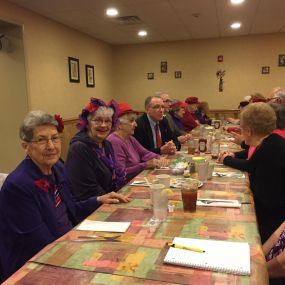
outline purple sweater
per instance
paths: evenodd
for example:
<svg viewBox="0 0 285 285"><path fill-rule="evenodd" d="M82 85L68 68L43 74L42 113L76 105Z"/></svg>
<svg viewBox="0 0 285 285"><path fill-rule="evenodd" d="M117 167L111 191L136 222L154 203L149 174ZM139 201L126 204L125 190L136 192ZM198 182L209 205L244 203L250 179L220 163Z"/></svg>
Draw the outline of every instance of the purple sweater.
<svg viewBox="0 0 285 285"><path fill-rule="evenodd" d="M114 150L117 165L121 170L126 172L126 177L128 181L137 175L146 168L146 162L154 158L159 158L159 155L147 150L132 136L126 141L123 140L115 134L113 133L108 136L107 140L111 142Z"/></svg>

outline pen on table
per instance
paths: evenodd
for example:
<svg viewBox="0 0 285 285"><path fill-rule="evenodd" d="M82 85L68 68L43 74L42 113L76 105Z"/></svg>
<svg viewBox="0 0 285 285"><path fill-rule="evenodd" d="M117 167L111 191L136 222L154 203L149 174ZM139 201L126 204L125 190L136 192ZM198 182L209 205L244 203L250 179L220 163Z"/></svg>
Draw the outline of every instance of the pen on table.
<svg viewBox="0 0 285 285"><path fill-rule="evenodd" d="M172 243L168 243L169 246L172 247L180 249L183 249L192 251L196 252L203 253L206 251L204 250L192 247L186 246L181 245Z"/></svg>

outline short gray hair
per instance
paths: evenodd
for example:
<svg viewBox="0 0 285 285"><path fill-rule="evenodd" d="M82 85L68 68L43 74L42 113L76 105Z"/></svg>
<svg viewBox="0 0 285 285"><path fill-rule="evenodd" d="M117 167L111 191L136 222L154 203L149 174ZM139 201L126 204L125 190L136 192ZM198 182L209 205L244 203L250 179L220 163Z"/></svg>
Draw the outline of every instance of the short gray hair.
<svg viewBox="0 0 285 285"><path fill-rule="evenodd" d="M276 116L274 111L272 107L267 104L262 102L257 102L259 103L252 103L248 105L242 110L240 118L240 122L242 127L247 127L251 129L251 130L254 134L263 135L269 135L276 127Z"/></svg>
<svg viewBox="0 0 285 285"><path fill-rule="evenodd" d="M147 109L149 107L150 103L153 98L157 98L161 99L161 97L157 95L153 95L155 96L148 96L145 100L145 109Z"/></svg>
<svg viewBox="0 0 285 285"><path fill-rule="evenodd" d="M19 133L20 138L24 141L29 142L33 139L34 131L35 128L40 126L47 125L52 125L56 127L57 130L58 126L58 123L53 116L44 112L45 111L38 110L36 111L32 111L27 114L20 128Z"/></svg>
<svg viewBox="0 0 285 285"><path fill-rule="evenodd" d="M269 103L269 104L273 109L275 112L277 120L276 121L276 128L281 130L285 129L285 106L283 104L273 103Z"/></svg>
<svg viewBox="0 0 285 285"><path fill-rule="evenodd" d="M121 124L127 123L133 120L136 120L137 118L137 114L135 113L128 113L124 115L122 115L122 116L118 118L118 124L117 126Z"/></svg>
<svg viewBox="0 0 285 285"><path fill-rule="evenodd" d="M90 120L96 117L108 117L112 119L113 113L114 115L114 110L112 108L103 106L100 106L95 112L88 115L87 120L89 124Z"/></svg>

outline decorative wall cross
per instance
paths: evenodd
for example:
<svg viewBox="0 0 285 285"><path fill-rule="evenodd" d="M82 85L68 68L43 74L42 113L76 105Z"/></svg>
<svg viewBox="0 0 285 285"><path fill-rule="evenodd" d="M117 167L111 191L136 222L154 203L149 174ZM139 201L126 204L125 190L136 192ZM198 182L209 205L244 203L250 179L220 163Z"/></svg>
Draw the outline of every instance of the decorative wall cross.
<svg viewBox="0 0 285 285"><path fill-rule="evenodd" d="M223 81L224 83L223 78L225 75L226 71L224 70L219 69L216 73L216 75L219 80L219 92L223 92Z"/></svg>

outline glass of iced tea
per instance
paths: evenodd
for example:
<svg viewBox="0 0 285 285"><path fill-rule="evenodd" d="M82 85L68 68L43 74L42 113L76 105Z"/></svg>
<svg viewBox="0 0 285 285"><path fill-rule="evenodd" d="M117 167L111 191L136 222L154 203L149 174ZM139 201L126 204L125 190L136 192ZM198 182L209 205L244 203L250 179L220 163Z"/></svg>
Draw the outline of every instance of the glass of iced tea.
<svg viewBox="0 0 285 285"><path fill-rule="evenodd" d="M198 189L198 185L197 181L191 181L191 180L186 182L186 181L181 184L181 190L183 206L184 211L189 212L194 212L196 211L197 193Z"/></svg>

